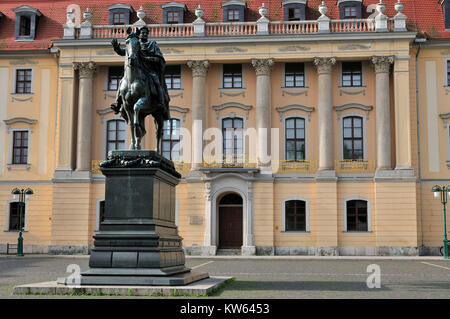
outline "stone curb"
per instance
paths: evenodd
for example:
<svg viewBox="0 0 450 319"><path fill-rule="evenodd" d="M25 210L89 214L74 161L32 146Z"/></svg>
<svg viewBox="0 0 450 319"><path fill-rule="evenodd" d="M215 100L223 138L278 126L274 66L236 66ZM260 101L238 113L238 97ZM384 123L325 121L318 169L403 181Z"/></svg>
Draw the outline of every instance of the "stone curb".
<svg viewBox="0 0 450 319"><path fill-rule="evenodd" d="M43 295L71 295L78 296L89 295L99 296L104 295L127 296L182 296L186 295L193 296L199 296L207 295L226 281L233 277L221 277L217 276L201 280L197 282L184 286L93 286L86 286L82 287L78 286L66 286L55 281L15 286L13 290L13 295L32 295L36 294Z"/></svg>

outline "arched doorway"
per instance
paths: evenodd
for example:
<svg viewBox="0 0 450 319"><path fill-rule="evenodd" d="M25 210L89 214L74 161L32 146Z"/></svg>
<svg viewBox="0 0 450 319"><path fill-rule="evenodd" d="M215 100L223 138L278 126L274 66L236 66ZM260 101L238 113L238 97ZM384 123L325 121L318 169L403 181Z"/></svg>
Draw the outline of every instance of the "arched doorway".
<svg viewBox="0 0 450 319"><path fill-rule="evenodd" d="M238 248L240 249L243 243L243 200L241 196L235 193L228 193L221 197L218 201L219 225L219 248L226 249L234 249Z"/></svg>

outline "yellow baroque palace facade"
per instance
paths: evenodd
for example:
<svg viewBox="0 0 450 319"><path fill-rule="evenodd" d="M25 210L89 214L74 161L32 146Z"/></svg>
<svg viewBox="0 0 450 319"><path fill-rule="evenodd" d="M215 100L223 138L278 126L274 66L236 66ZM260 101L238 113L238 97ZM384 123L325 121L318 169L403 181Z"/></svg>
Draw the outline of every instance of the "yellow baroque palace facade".
<svg viewBox="0 0 450 319"><path fill-rule="evenodd" d="M176 220L186 254L213 255L232 249L246 255L436 255L442 245L443 229L442 203L430 191L435 184L450 184L450 39L446 32L431 37L411 27L409 12L414 1L404 1L404 10L393 1L324 1L266 1L267 7L260 1L229 0L210 4L215 1L156 2L153 7L137 1L118 3L98 1L104 5L63 3L47 11L48 1L20 5L12 2L0 10L0 30L8 28L8 36L0 32L0 208L0 252L5 252L7 245L16 243L19 229L17 201L10 192L14 188L31 188L34 194L26 198L24 217L24 253L88 253L101 222L104 208L105 180L97 165L111 150L129 147L129 129L124 120L110 109L122 74L124 58L115 54L111 45L111 38L118 38L123 47L127 28L147 26L150 30L150 38L158 43L167 63L165 79L169 90L171 120L165 123L162 145L163 155L173 160L183 179L176 188ZM48 47L13 47L18 43L30 43L42 36L42 32L55 32ZM147 134L142 141L145 149L156 149L153 121L149 116L146 120ZM213 162L205 151L212 144L214 132L224 133L215 145ZM52 31L48 20L51 13L64 18ZM445 23L446 0L435 18ZM219 13L219 22L215 21L209 11ZM161 14L161 20L149 21L156 13ZM370 5L374 11L372 17L365 14Z"/></svg>

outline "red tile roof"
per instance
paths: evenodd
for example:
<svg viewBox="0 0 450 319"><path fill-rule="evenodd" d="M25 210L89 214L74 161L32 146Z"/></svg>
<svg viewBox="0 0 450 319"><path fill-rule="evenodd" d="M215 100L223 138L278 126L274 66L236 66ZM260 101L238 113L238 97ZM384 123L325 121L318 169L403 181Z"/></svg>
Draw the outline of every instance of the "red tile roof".
<svg viewBox="0 0 450 319"><path fill-rule="evenodd" d="M67 6L74 3L79 5L83 13L88 6L93 15L91 22L95 25L108 25L108 11L107 6L118 2L132 6L135 11L142 5L146 13L145 21L150 24L162 23L162 4L170 1L165 0L140 1L132 0L56 0L27 0L20 3L16 0L1 0L0 9L4 16L0 18L0 50L11 50L46 49L52 46L51 40L63 38L63 25L66 21L66 12ZM407 25L409 30L418 32L423 36L430 38L450 38L450 30L445 30L443 11L439 0L403 0L405 7L403 12L408 18ZM35 40L18 42L14 38L15 16L13 9L25 4L38 9L43 14L39 18ZM221 4L225 0L179 0L178 2L185 3L187 8L185 15L185 22L189 23L196 19L194 11L200 2L205 12L204 21L209 22L222 22L222 9ZM263 2L269 9L268 18L272 21L279 21L283 19L282 0L246 0L247 6L245 21L256 21L259 17L258 9ZM316 19L320 14L317 9L322 0L307 0L306 19ZM337 6L337 0L324 0L329 8L327 15L333 19L339 19L339 10ZM394 6L397 0L383 0L387 7L385 14L392 18L396 13ZM363 19L371 15L367 11L369 5L378 3L378 0L363 0ZM132 16L132 23L137 20L135 12Z"/></svg>

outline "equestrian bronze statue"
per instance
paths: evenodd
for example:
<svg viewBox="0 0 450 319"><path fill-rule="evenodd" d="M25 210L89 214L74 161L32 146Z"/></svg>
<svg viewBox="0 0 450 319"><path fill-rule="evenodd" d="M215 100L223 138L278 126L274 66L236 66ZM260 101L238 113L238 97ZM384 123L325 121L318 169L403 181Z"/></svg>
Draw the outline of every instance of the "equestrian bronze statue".
<svg viewBox="0 0 450 319"><path fill-rule="evenodd" d="M131 135L131 139L130 150L141 150L141 140L146 133L144 120L146 116L150 114L153 116L156 128L157 146L157 151L159 154L163 128L163 122L170 119L169 106L169 97L164 77L166 62L156 42L148 39L149 30L146 26L133 32L131 28L127 28L126 49L121 49L117 39L113 39L111 43L115 51L118 55L125 56L124 71L124 75L120 82L117 94L116 100L111 106L115 113L120 113L130 127Z"/></svg>

